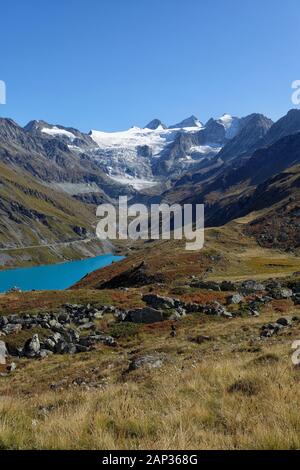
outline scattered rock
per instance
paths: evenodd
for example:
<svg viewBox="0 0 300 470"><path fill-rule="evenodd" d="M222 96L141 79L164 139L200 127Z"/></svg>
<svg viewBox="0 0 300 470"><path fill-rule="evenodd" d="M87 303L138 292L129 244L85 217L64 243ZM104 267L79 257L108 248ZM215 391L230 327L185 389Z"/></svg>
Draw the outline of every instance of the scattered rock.
<svg viewBox="0 0 300 470"><path fill-rule="evenodd" d="M245 300L243 296L237 293L237 294L232 295L228 297L227 301L229 305L232 304L239 304L243 302Z"/></svg>
<svg viewBox="0 0 300 470"><path fill-rule="evenodd" d="M0 316L0 327L1 329L7 325L8 324L8 320L6 316Z"/></svg>
<svg viewBox="0 0 300 470"><path fill-rule="evenodd" d="M14 362L12 362L7 366L10 373L11 372L12 372L16 370L17 366Z"/></svg>
<svg viewBox="0 0 300 470"><path fill-rule="evenodd" d="M279 318L276 322L276 323L286 327L289 326L291 326L292 322L286 318L282 317L283 318Z"/></svg>
<svg viewBox="0 0 300 470"><path fill-rule="evenodd" d="M223 291L234 291L236 290L235 285L233 282L229 281L222 281L220 285L220 290Z"/></svg>
<svg viewBox="0 0 300 470"><path fill-rule="evenodd" d="M117 346L117 343L115 339L111 336L107 335L103 335L95 334L94 336L90 336L91 340L93 340L96 342L100 342L108 346L112 346L113 347Z"/></svg>
<svg viewBox="0 0 300 470"><path fill-rule="evenodd" d="M288 327L292 327L294 319L290 320L284 317L278 319L275 323L271 323L263 325L261 329L261 333L260 336L263 337L270 337L277 333L281 330Z"/></svg>
<svg viewBox="0 0 300 470"><path fill-rule="evenodd" d="M174 308L176 300L172 298L168 297L164 297L156 294L147 294L143 295L142 299L146 304L155 309L159 309ZM179 302L178 299L177 302Z"/></svg>
<svg viewBox="0 0 300 470"><path fill-rule="evenodd" d="M146 356L141 356L136 358L131 361L129 366L128 371L132 371L138 369L142 367L146 367L150 369L154 369L162 367L162 366L164 362L164 357L159 355L144 355Z"/></svg>
<svg viewBox="0 0 300 470"><path fill-rule="evenodd" d="M135 309L128 312L125 318L125 321L128 321L136 323L151 323L160 322L167 319L168 318L164 312L160 310L157 310L151 307L144 307L146 308Z"/></svg>
<svg viewBox="0 0 300 470"><path fill-rule="evenodd" d="M40 343L38 334L34 334L32 338L32 339L27 340L24 346L23 350L23 354L27 357L35 357L39 355L40 349Z"/></svg>
<svg viewBox="0 0 300 470"><path fill-rule="evenodd" d="M216 301L211 304L205 306L204 309L204 313L211 315L223 316L228 318L232 318L232 314L226 310L226 308L218 302Z"/></svg>
<svg viewBox="0 0 300 470"><path fill-rule="evenodd" d="M283 327L282 325L275 323L271 323L267 324L262 326L260 337L270 337L279 332Z"/></svg>
<svg viewBox="0 0 300 470"><path fill-rule="evenodd" d="M95 323L87 321L89 322L85 322L77 327L79 328L77 329L81 330L85 330L94 329L96 328Z"/></svg>
<svg viewBox="0 0 300 470"><path fill-rule="evenodd" d="M164 275L161 273L152 273L150 269L144 261L138 265L131 268L125 272L122 273L101 284L99 287L101 289L113 289L123 287L140 287L146 285L154 284L158 284L164 282Z"/></svg>
<svg viewBox="0 0 300 470"><path fill-rule="evenodd" d="M215 291L220 291L221 289L219 284L215 282L211 281L206 281L196 280L198 281L194 281L191 283L191 287L202 289L210 290Z"/></svg>
<svg viewBox="0 0 300 470"><path fill-rule="evenodd" d="M189 302L191 303L186 303L185 302L184 307L187 313L203 313L205 308L205 305L201 304L196 304L198 303Z"/></svg>
<svg viewBox="0 0 300 470"><path fill-rule="evenodd" d="M254 280L248 280L242 283L242 292L245 294L249 294L257 292L264 291L265 289L264 285Z"/></svg>
<svg viewBox="0 0 300 470"><path fill-rule="evenodd" d="M15 324L7 323L2 329L2 330L6 335L15 334L21 331L22 329L22 325L20 324Z"/></svg>

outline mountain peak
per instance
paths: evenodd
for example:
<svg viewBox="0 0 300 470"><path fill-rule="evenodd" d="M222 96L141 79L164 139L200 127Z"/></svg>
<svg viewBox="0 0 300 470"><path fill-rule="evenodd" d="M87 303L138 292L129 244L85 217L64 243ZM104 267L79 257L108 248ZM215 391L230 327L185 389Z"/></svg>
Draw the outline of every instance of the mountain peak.
<svg viewBox="0 0 300 470"><path fill-rule="evenodd" d="M161 127L165 129L167 128L165 124L163 123L158 119L154 119L148 123L145 127L145 129L149 129L154 130L161 126Z"/></svg>
<svg viewBox="0 0 300 470"><path fill-rule="evenodd" d="M191 116L185 119L178 123L168 127L170 128L168 129L178 128L195 127L202 128L203 126L203 125L196 116L192 115Z"/></svg>
<svg viewBox="0 0 300 470"><path fill-rule="evenodd" d="M43 128L51 128L51 125L46 122L42 120L31 120L23 128L25 132L33 132L41 130Z"/></svg>
<svg viewBox="0 0 300 470"><path fill-rule="evenodd" d="M300 132L300 109L291 109L287 114L274 123L266 136L266 144L271 144L283 137L287 136L287 135Z"/></svg>

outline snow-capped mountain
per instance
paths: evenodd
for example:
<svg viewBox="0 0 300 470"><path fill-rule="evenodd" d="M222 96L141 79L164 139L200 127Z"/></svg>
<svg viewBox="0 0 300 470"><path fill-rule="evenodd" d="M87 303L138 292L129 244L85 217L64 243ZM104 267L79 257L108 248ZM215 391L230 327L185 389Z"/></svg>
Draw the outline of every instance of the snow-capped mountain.
<svg viewBox="0 0 300 470"><path fill-rule="evenodd" d="M192 128L202 128L203 126L203 125L196 116L193 115L189 117L176 124L169 126L169 129L173 129Z"/></svg>
<svg viewBox="0 0 300 470"><path fill-rule="evenodd" d="M226 114L216 120L212 119L204 126L196 116L191 116L174 125L168 127L156 118L143 128L135 127L123 132L103 132L94 130L89 134L97 146L92 150L94 158L104 171L112 178L125 184L131 184L136 187L153 185L166 178L176 177L207 159L213 159L228 141L238 134L241 120Z"/></svg>
<svg viewBox="0 0 300 470"><path fill-rule="evenodd" d="M43 121L31 121L24 129L27 133L47 141L47 147L51 147L49 141L52 137L54 143L63 145L65 150L77 155L83 164L87 157L104 173L118 184L132 187L138 190L180 177L186 172L195 171L201 168L219 164L221 152L230 142L247 133L241 134L242 130L248 125L249 117L239 118L226 114L217 119L210 119L205 125L195 116L191 116L174 125L168 126L158 119L154 119L143 128L139 127L133 127L125 131L113 132L105 132L98 130L92 130L88 135L75 129L57 125L51 125ZM269 126L269 120L262 115L254 115L266 122L266 131ZM255 141L255 127L250 137ZM242 145L238 139L237 146Z"/></svg>
<svg viewBox="0 0 300 470"><path fill-rule="evenodd" d="M125 184L130 184L138 188L142 186L150 186L155 184L157 179L153 172L152 166L154 159L159 158L166 147L175 139L177 132L159 125L153 129L147 127L143 128L134 127L126 131L108 133L92 130L90 135L97 146L93 150L93 155L96 161L109 176L116 180Z"/></svg>

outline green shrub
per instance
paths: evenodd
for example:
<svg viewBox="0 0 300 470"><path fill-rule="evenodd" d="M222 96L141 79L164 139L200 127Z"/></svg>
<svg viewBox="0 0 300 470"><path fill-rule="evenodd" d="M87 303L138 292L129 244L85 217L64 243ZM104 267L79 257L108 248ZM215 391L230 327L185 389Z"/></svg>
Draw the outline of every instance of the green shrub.
<svg viewBox="0 0 300 470"><path fill-rule="evenodd" d="M135 336L139 333L140 329L140 325L132 323L126 322L122 323L117 323L114 325L110 327L109 332L110 335L115 338L121 338Z"/></svg>

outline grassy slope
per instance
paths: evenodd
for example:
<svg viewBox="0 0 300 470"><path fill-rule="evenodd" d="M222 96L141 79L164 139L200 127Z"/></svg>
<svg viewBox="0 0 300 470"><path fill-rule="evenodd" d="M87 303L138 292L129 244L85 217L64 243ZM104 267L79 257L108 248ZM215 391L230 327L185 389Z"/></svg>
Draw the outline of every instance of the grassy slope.
<svg viewBox="0 0 300 470"><path fill-rule="evenodd" d="M210 228L205 231L205 244L203 249L199 251L186 251L182 241L167 241L148 244L146 248L137 248L135 253L123 261L94 272L80 281L74 288L98 288L102 283L144 261L150 274L162 273L167 285L175 285L184 283L193 276L216 280L231 279L260 278L274 277L291 274L300 269L300 259L293 253L288 253L264 248L259 245L253 237L247 236L244 232L245 220L242 219L219 228Z"/></svg>
<svg viewBox="0 0 300 470"><path fill-rule="evenodd" d="M17 370L10 376L0 378L0 446L4 449L12 448L131 449L240 449L292 449L300 447L300 420L298 410L300 404L299 371L291 362L291 343L300 337L300 324L283 330L279 335L263 340L259 338L261 326L282 316L300 314L300 307L295 307L292 301L274 301L262 309L260 317L242 316L229 320L197 314L191 315L176 323L177 337L170 338L171 321L122 330L117 349L101 345L93 352L71 356L53 356L37 362L23 359L19 361ZM145 259L152 272L164 272L167 283L155 287L156 292L200 303L216 300L225 304L227 294L191 288L180 290L193 274L198 276L206 270L206 278L213 279L282 276L299 270L299 258L291 254L260 248L254 239L243 235L243 228L249 217L219 229L207 230L207 243L203 252L191 253L185 251L176 242L149 244L146 253L138 249L133 256L84 279L76 289L56 293L40 292L0 295L0 314L45 311L57 311L64 302L87 303L94 305L111 304L125 309L141 305L141 292L149 291L151 286L126 290L93 290L101 281ZM132 372L127 371L131 358L148 353L164 355L166 359L162 368L155 370L140 369ZM109 334L116 331L112 315L106 315L98 324L99 329ZM199 335L209 335L211 340L198 344L191 340ZM18 341L18 337L7 337L6 341Z"/></svg>
<svg viewBox="0 0 300 470"><path fill-rule="evenodd" d="M0 255L6 255L3 264L11 265L36 264L61 261L66 258L76 258L84 256L84 252L76 243L82 238L74 232L74 227L79 226L85 228L89 234L94 235L93 223L95 223L94 215L87 206L62 193L54 191L41 184L27 173L0 163L0 197L1 201L0 242L1 248L12 248L6 251L0 251ZM75 245L53 248L28 249L20 250L15 248L37 245L61 243L59 242L75 242ZM86 245L86 251L90 250L91 254L99 252L99 243Z"/></svg>
<svg viewBox="0 0 300 470"><path fill-rule="evenodd" d="M263 341L259 340L259 331L262 324L295 310L289 302L274 301L272 307L265 308L260 318L246 317L226 321L201 315L189 316L177 324L177 338L170 338L170 322L140 327L134 335L121 338L116 349L100 346L95 352L73 356L54 356L38 362L21 360L18 368L13 375L0 379L0 448L82 449L213 449L231 449L242 448L257 449L300 448L300 422L298 410L300 404L299 371L291 365L291 342L300 337L300 327L286 330L279 336ZM163 369L126 372L131 358L138 354L159 352L167 357ZM209 335L211 340L199 345L190 340L199 334ZM110 332L109 317L100 327ZM84 387L74 384L84 380Z"/></svg>

